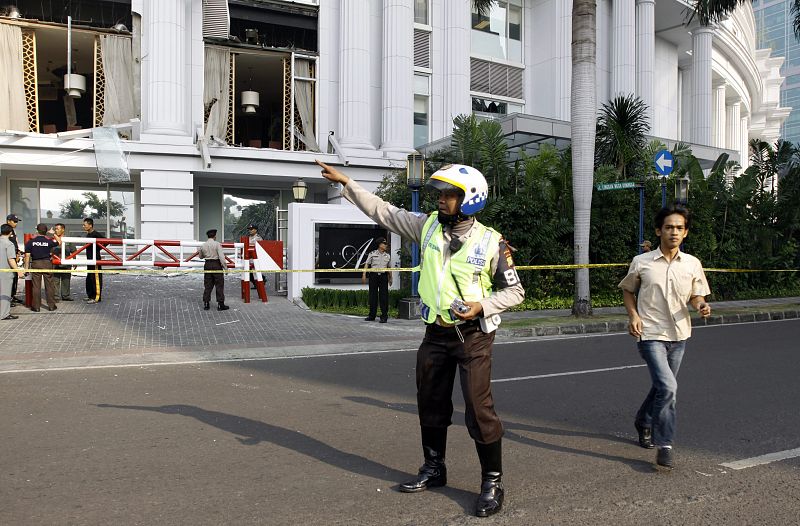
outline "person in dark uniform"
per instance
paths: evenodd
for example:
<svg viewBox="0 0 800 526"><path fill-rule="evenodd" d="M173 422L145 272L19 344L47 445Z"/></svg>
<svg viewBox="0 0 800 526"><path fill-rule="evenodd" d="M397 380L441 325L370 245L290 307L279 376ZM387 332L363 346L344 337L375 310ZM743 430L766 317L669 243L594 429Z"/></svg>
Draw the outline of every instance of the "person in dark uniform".
<svg viewBox="0 0 800 526"><path fill-rule="evenodd" d="M379 302L381 310L380 323L387 323L388 317L388 289L392 282L392 277L391 272L366 272L366 268L388 268L390 263L391 256L387 249L388 245L385 238L381 237L376 240L378 248L369 253L364 264L364 271L362 274L362 283L369 283L369 314L365 321L375 321Z"/></svg>
<svg viewBox="0 0 800 526"><path fill-rule="evenodd" d="M89 304L95 304L100 302L102 298L103 278L102 273L98 272L88 272L86 279L86 290L87 298L84 300ZM92 218L87 217L83 219L82 227L85 233L85 237L94 238L103 238L102 234L94 229L94 223ZM85 251L87 259L91 260L95 258L94 249L90 244ZM87 270L98 270L101 268L97 265L87 265ZM99 249L97 255L99 258Z"/></svg>
<svg viewBox="0 0 800 526"><path fill-rule="evenodd" d="M11 228L11 233L8 238L13 244L15 250L17 261L19 264L19 259L22 253L19 249L18 239L15 230L16 227L21 220L19 217L12 213L12 214L7 215L6 225L7 223ZM13 280L11 292L11 305L24 303L16 297L19 277L16 272L13 275Z"/></svg>
<svg viewBox="0 0 800 526"><path fill-rule="evenodd" d="M217 229L212 229L207 231L208 240L199 248L199 257L205 260L204 269L207 271L211 270L216 271L227 269L227 262L221 244L216 241ZM215 288L216 298L218 305L217 310L222 311L227 310L231 307L225 305L224 288L224 273L218 272L208 272L204 274L204 291L203 296L204 310L210 310L210 305L211 291Z"/></svg>
<svg viewBox="0 0 800 526"><path fill-rule="evenodd" d="M0 320L15 320L19 317L11 314L11 301L12 275L24 276L23 270L17 266L17 256L13 243L8 239L14 229L8 224L4 224L0 226L0 270L7 270L4 272L0 271Z"/></svg>
<svg viewBox="0 0 800 526"><path fill-rule="evenodd" d="M394 207L368 191L336 169L318 161L325 179L343 185L342 195L378 224L420 245L422 258L419 287L421 317L426 324L425 336L418 350L416 370L417 397L424 463L415 479L401 484L400 492L413 493L447 484L445 454L448 428L452 422L452 391L457 370L465 402L465 420L468 431L475 444L481 467L481 491L476 503L475 515L482 517L492 515L501 509L504 498L501 437L505 431L495 410L491 389L492 348L500 313L524 300L524 291L516 272L510 250L500 234L471 217L485 207L488 196L488 184L478 169L462 165L445 165L430 177L426 185L439 192L438 211L426 216Z"/></svg>
<svg viewBox="0 0 800 526"><path fill-rule="evenodd" d="M53 270L53 265L51 258L52 250L60 245L60 236L53 239L46 237L48 226L41 222L36 228L38 235L30 239L25 245L24 267L28 269L41 270ZM42 281L44 281L46 299L49 312L57 309L55 302L55 290L51 272L31 272L32 293L31 310L39 313L41 305L41 295Z"/></svg>

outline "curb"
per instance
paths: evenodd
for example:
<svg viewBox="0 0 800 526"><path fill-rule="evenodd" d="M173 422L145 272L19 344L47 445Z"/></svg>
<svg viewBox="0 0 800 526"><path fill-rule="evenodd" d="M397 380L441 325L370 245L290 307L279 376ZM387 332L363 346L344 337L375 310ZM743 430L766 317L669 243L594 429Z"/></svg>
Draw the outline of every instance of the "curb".
<svg viewBox="0 0 800 526"><path fill-rule="evenodd" d="M608 333L627 333L627 321L610 321L608 322L573 323L562 325L551 325L535 327L523 327L506 329L500 328L497 331L498 336L513 337L526 337ZM740 314L727 314L713 315L708 318L692 318L692 327L766 321L793 319L800 318L800 309L758 312Z"/></svg>

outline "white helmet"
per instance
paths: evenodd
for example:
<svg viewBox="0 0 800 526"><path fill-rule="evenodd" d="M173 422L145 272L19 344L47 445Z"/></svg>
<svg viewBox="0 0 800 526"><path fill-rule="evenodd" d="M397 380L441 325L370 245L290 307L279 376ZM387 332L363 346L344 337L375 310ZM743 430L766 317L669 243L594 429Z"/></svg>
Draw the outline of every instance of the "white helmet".
<svg viewBox="0 0 800 526"><path fill-rule="evenodd" d="M433 174L427 182L426 186L442 191L449 190L458 190L464 195L460 207L461 214L468 216L478 213L485 207L488 197L488 185L482 173L478 170L470 166L455 164L443 166Z"/></svg>

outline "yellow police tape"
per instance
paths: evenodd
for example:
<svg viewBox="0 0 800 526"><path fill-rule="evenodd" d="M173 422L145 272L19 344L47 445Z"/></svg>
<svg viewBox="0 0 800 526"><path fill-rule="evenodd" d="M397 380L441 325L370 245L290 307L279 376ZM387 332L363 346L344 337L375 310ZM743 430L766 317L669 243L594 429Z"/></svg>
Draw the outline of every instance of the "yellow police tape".
<svg viewBox="0 0 800 526"><path fill-rule="evenodd" d="M380 268L358 269L347 268L321 269L269 269L265 270L253 269L248 270L240 269L206 270L201 268L169 267L158 269L148 269L125 267L118 267L103 269L84 269L80 270L64 269L19 269L27 273L86 273L93 274L106 273L149 274L165 274L210 273L237 274L255 272L268 274L322 272L329 273L378 272L407 272L418 271L420 268ZM629 263L607 263L605 264L570 264L548 265L520 265L515 267L518 271L535 270L565 270L620 267L628 267ZM733 273L774 272L800 272L800 269L738 269L704 268L704 272ZM0 269L0 272L18 272L17 269Z"/></svg>

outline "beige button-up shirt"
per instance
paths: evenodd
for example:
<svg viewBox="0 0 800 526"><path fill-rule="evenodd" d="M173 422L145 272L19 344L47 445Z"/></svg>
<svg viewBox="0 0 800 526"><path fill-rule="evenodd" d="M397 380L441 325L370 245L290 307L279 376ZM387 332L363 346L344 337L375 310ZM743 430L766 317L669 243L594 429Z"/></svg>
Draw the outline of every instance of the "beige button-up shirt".
<svg viewBox="0 0 800 526"><path fill-rule="evenodd" d="M691 335L691 320L687 304L692 296L706 296L711 293L700 261L696 257L679 251L671 261L667 261L660 249L638 255L632 261L627 275L619 284L620 288L637 295L637 310L642 322L642 333L641 340L680 341L688 339Z"/></svg>
<svg viewBox="0 0 800 526"><path fill-rule="evenodd" d="M209 239L204 243L203 243L199 249L199 257L205 260L211 260L218 259L224 269L228 269L227 264L223 249L220 243L213 239Z"/></svg>
<svg viewBox="0 0 800 526"><path fill-rule="evenodd" d="M368 255L364 264L364 268L388 268L390 263L391 256L388 251L384 252L380 252L379 250L372 250Z"/></svg>

